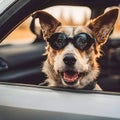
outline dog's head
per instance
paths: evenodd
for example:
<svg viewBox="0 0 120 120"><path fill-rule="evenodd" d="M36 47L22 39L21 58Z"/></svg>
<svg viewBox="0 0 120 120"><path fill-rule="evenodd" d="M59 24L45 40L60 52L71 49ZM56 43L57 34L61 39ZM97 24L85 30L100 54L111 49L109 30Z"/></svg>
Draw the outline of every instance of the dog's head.
<svg viewBox="0 0 120 120"><path fill-rule="evenodd" d="M96 60L100 55L100 48L107 40L109 35L112 30L118 15L118 9L113 9L92 20L85 26L62 26L62 24L55 18L49 14L45 12L41 11L39 11L36 13L39 18L42 31L44 39L47 41L47 45L46 52L48 56L47 60L47 64L48 64L52 67L52 71L50 70L47 74L49 78L50 76L52 80L53 78L56 85L60 84L59 85L71 87L77 87L81 88L85 86L92 81L97 77L99 72L99 68L97 63ZM49 70L45 70L46 73ZM48 75L50 74L48 73L52 74L54 75ZM48 69L50 68L45 68Z"/></svg>

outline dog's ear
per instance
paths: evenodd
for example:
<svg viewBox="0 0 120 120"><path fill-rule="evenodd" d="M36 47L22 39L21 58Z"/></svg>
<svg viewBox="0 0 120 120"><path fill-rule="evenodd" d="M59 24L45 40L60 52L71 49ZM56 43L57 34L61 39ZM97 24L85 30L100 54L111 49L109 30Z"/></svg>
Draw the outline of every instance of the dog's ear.
<svg viewBox="0 0 120 120"><path fill-rule="evenodd" d="M49 38L51 34L55 32L56 28L62 24L55 18L49 14L43 11L38 11L34 13L33 16L36 16L34 17L39 18L39 23L40 21L41 28L43 35L44 39L45 39Z"/></svg>
<svg viewBox="0 0 120 120"><path fill-rule="evenodd" d="M88 25L88 27L92 30L93 34L96 39L98 43L99 44L101 45L105 43L107 40L111 31L113 30L113 28L118 16L118 9L116 8L117 9L113 9L105 13L100 16L99 16L96 18L92 20L91 21Z"/></svg>

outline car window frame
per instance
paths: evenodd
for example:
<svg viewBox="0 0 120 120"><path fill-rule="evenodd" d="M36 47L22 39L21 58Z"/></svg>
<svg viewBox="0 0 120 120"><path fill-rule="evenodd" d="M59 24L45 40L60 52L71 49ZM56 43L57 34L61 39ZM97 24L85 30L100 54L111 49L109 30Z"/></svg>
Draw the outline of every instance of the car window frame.
<svg viewBox="0 0 120 120"><path fill-rule="evenodd" d="M83 118L91 120L95 120L98 118L102 118L103 120L110 119L115 120L120 118L120 115L118 111L120 111L119 103L120 99L120 94L112 94L108 92L104 93L103 91L95 91L79 90L79 91L75 89L65 89L50 87L52 88L38 86L38 87L29 85L25 85L25 87L22 83L21 85L6 83L1 83L0 85L0 89L1 93L0 94L1 98L0 103L0 110L4 110L7 114L10 110L10 117L14 117L13 112L14 110L19 111L19 115L21 115L21 111L26 110L24 111L25 115L24 113L24 120L28 114L25 113L35 113L35 115L38 111L39 114L37 114L36 117L43 118L47 119L45 120L50 120L53 115L54 120L56 117L57 119L56 112L61 120L60 114L64 119L66 118L70 120L74 118L77 120L81 119L84 120ZM3 112L2 116L6 117L5 116L5 113ZM14 114L16 113L18 115L16 111ZM18 118L22 118L21 116ZM32 118L31 114L30 115Z"/></svg>

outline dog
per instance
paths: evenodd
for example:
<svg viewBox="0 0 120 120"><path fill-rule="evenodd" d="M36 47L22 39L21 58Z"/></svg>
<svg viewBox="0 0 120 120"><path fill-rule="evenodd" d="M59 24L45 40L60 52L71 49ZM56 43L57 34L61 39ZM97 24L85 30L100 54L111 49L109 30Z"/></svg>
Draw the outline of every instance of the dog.
<svg viewBox="0 0 120 120"><path fill-rule="evenodd" d="M89 21L85 26L62 26L62 23L60 22L55 18L51 15L43 11L37 11L35 14L39 19L40 24L44 40L45 40L47 44L46 49L47 59L44 63L43 66L43 70L42 70L48 77L45 82L47 82L49 86L64 87L76 88L85 89L98 90L102 90L99 85L95 82L100 72L98 62L97 64L97 60L101 55L101 48L106 42L107 41L110 34L113 29L115 23L118 16L118 10L119 9L115 8L111 10L106 12L94 19Z"/></svg>

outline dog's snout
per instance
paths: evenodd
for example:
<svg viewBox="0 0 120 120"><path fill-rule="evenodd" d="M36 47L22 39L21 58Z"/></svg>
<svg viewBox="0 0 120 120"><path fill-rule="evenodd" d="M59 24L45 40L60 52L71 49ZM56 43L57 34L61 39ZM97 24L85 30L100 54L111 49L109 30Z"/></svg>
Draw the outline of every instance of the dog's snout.
<svg viewBox="0 0 120 120"><path fill-rule="evenodd" d="M69 66L73 66L75 64L76 60L74 56L75 55L70 54L66 54L63 60L65 64Z"/></svg>

